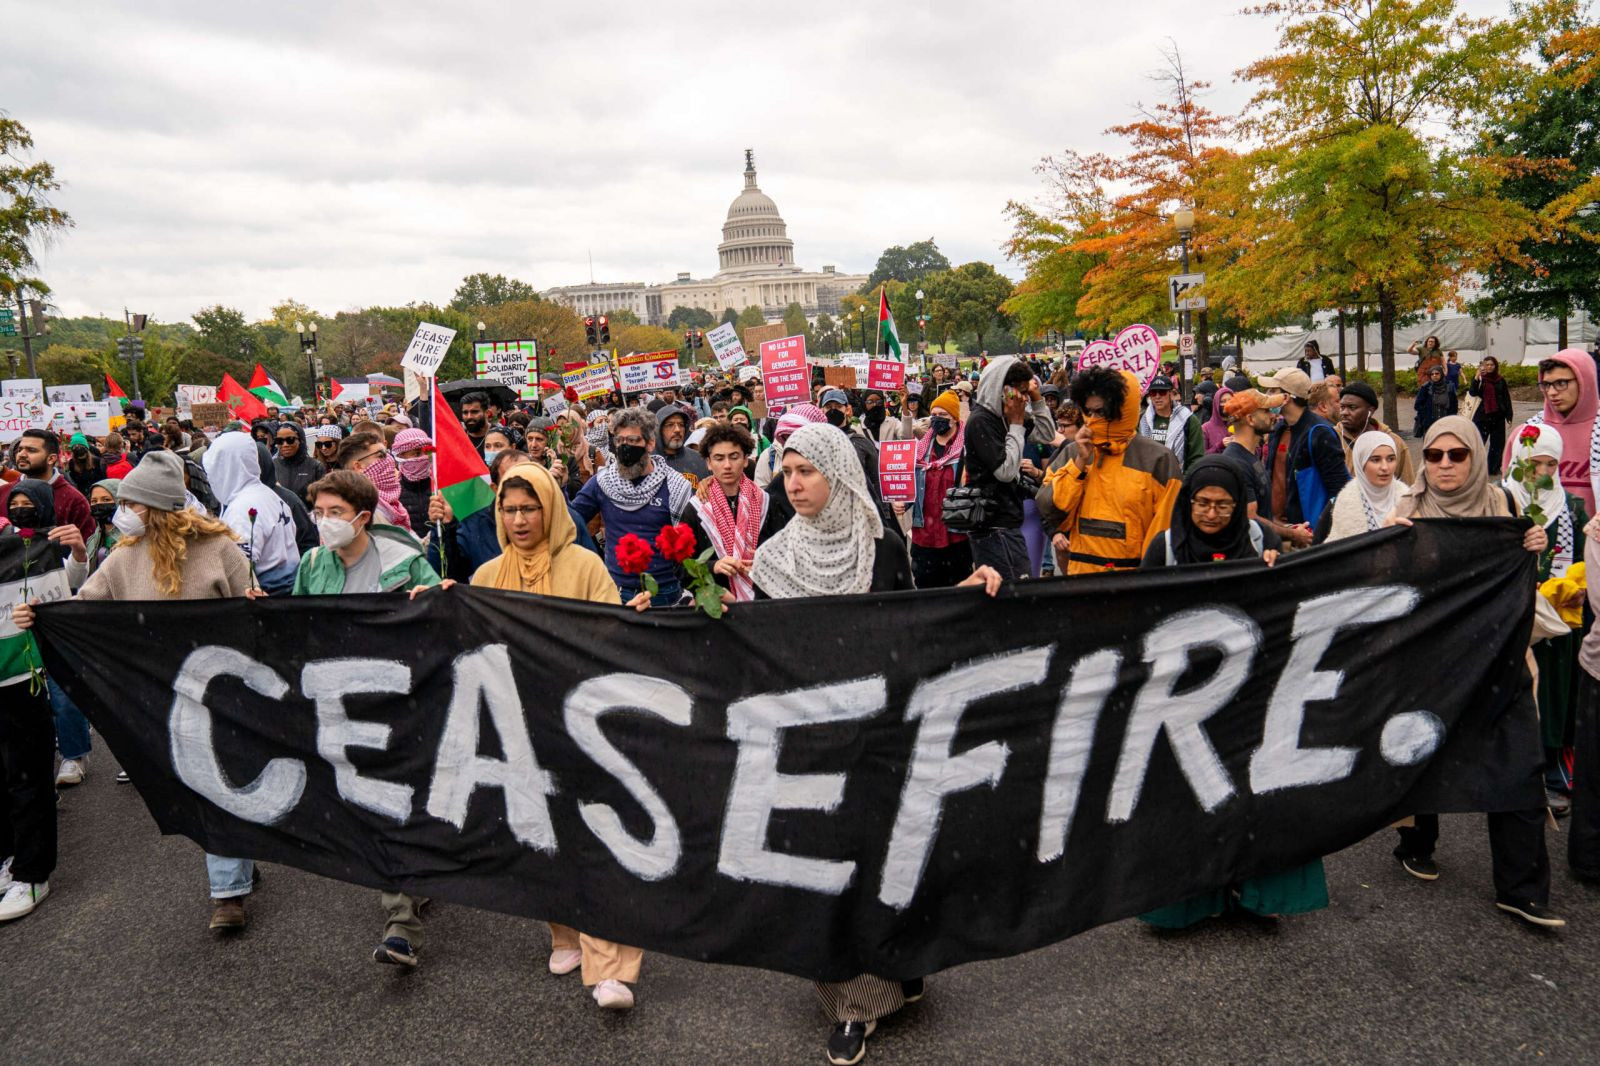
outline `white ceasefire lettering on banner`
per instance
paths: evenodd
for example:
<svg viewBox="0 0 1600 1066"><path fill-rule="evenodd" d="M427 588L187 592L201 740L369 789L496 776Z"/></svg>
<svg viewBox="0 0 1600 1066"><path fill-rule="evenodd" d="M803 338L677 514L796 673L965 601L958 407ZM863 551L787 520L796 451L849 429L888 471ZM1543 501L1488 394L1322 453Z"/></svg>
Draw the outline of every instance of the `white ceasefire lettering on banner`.
<svg viewBox="0 0 1600 1066"><path fill-rule="evenodd" d="M15 637L21 632L12 621L10 607L30 602L51 603L71 599L71 594L65 570L59 569L30 576L26 578L0 584L0 639Z"/></svg>
<svg viewBox="0 0 1600 1066"><path fill-rule="evenodd" d="M1079 660L1074 666L1059 706L1051 737L1049 763L1043 786L1037 855L1039 862L1044 863L1060 857L1064 852L1088 763L1099 717L1116 686L1122 659L1121 651L1106 649Z"/></svg>
<svg viewBox="0 0 1600 1066"><path fill-rule="evenodd" d="M91 386L87 384L75 384L59 386L48 386L45 391L47 403L53 406L63 406L69 404L89 404L95 402Z"/></svg>
<svg viewBox="0 0 1600 1066"><path fill-rule="evenodd" d="M15 396L0 396L0 443L10 443L16 441L26 429L48 429L52 415L40 397L29 394Z"/></svg>
<svg viewBox="0 0 1600 1066"><path fill-rule="evenodd" d="M748 355L743 346L733 325L726 322L706 332L705 337L711 344L713 353L724 371L733 369L748 362Z"/></svg>
<svg viewBox="0 0 1600 1066"><path fill-rule="evenodd" d="M373 659L332 659L308 663L302 672L301 691L316 705L318 754L333 768L337 792L348 802L403 824L410 818L413 792L411 786L362 776L348 757L347 749L354 747L385 751L391 740L391 727L383 722L350 720L343 702L346 696L360 694L407 694L411 687L411 670L403 661Z"/></svg>
<svg viewBox="0 0 1600 1066"><path fill-rule="evenodd" d="M401 361L402 367L412 370L421 376L428 378L436 376L439 365L443 360L456 333L455 329L420 322Z"/></svg>

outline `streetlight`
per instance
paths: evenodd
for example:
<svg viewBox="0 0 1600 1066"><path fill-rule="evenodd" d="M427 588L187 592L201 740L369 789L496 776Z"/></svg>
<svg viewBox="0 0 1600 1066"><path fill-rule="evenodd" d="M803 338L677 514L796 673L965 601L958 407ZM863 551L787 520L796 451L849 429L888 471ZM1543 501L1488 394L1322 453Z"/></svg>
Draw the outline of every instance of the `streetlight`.
<svg viewBox="0 0 1600 1066"><path fill-rule="evenodd" d="M1182 267L1182 272L1187 274L1189 270L1188 244L1193 234L1195 223L1195 215L1192 209L1185 207L1174 212L1172 220L1180 239ZM1186 308L1179 311L1180 347L1178 366L1182 401L1187 405L1191 400L1191 382L1187 373L1187 363L1181 351L1182 337L1191 333L1190 313Z"/></svg>
<svg viewBox="0 0 1600 1066"><path fill-rule="evenodd" d="M480 343L484 340L487 327L485 321L479 320L476 324L477 334L477 338Z"/></svg>
<svg viewBox="0 0 1600 1066"><path fill-rule="evenodd" d="M298 319L293 326L299 336L301 349L308 361L308 372L312 390L314 405L320 407L320 360L316 357L318 324L313 320L309 325L309 329Z"/></svg>

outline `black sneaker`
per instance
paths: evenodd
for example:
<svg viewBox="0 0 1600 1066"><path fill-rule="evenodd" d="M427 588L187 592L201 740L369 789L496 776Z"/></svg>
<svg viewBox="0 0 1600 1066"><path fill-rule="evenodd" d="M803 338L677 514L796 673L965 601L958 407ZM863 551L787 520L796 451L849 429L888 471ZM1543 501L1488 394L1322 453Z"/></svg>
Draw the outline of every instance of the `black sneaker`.
<svg viewBox="0 0 1600 1066"><path fill-rule="evenodd" d="M418 965L418 958L407 939L400 937L389 937L374 949L373 957L375 962L413 968Z"/></svg>
<svg viewBox="0 0 1600 1066"><path fill-rule="evenodd" d="M1439 876L1439 869L1430 856L1397 856L1402 867L1409 875L1424 881L1436 881Z"/></svg>
<svg viewBox="0 0 1600 1066"><path fill-rule="evenodd" d="M119 770L115 776L115 782L121 784L130 783L130 779L127 772L124 770Z"/></svg>
<svg viewBox="0 0 1600 1066"><path fill-rule="evenodd" d="M1518 903L1497 900L1496 906L1529 924L1542 928L1559 928L1565 926L1566 920L1552 913L1544 904L1530 901Z"/></svg>
<svg viewBox="0 0 1600 1066"><path fill-rule="evenodd" d="M1571 809L1571 798L1565 793L1547 788L1546 792L1547 804L1553 816L1559 818L1567 816Z"/></svg>
<svg viewBox="0 0 1600 1066"><path fill-rule="evenodd" d="M903 998L906 1003L913 1003L919 1001L924 996L924 978L901 981L901 987Z"/></svg>
<svg viewBox="0 0 1600 1066"><path fill-rule="evenodd" d="M834 1066L852 1066L862 1061L866 1053L866 1039L875 1030L876 1022L847 1021L836 1024L827 1044L827 1061Z"/></svg>

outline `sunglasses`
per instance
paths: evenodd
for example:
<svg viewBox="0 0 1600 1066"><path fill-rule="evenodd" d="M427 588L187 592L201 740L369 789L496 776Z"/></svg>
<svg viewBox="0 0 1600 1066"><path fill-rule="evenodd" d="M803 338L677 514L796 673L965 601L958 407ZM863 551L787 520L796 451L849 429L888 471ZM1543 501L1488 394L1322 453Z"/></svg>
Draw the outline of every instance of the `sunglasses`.
<svg viewBox="0 0 1600 1066"><path fill-rule="evenodd" d="M292 434L288 436L280 436L274 439L279 443L298 443L298 438Z"/></svg>
<svg viewBox="0 0 1600 1066"><path fill-rule="evenodd" d="M1459 464L1468 461L1471 455L1470 449L1465 447L1448 449L1426 448L1421 452L1426 463L1435 464L1441 462L1447 456L1452 463Z"/></svg>

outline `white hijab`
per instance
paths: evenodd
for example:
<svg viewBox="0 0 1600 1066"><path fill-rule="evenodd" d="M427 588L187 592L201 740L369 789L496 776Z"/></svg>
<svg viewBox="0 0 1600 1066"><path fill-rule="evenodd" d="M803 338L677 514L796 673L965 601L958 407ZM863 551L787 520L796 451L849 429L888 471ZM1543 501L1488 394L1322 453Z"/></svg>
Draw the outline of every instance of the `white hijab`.
<svg viewBox="0 0 1600 1066"><path fill-rule="evenodd" d="M1555 428L1544 424L1520 426L1513 437L1512 462L1538 457L1554 459L1558 464L1563 456L1563 440ZM1552 478L1552 487L1538 490L1536 494L1530 494L1528 490L1508 469L1503 484L1516 500L1521 511L1525 511L1535 499L1549 522L1567 511L1566 493L1561 484L1559 474ZM1526 430L1537 430L1538 440L1525 444L1521 438Z"/></svg>
<svg viewBox="0 0 1600 1066"><path fill-rule="evenodd" d="M1352 447L1352 463L1360 490L1367 531L1377 530L1396 507L1406 488L1398 476L1398 465L1395 475L1387 486L1380 487L1370 481L1366 472L1366 463L1378 447L1389 447L1392 452L1396 445L1388 433L1370 430L1357 437Z"/></svg>
<svg viewBox="0 0 1600 1066"><path fill-rule="evenodd" d="M752 582L773 599L861 593L871 588L877 540L883 535L882 523L873 504L856 451L844 432L826 423L813 423L796 430L787 441L784 452L795 452L814 465L829 484L829 499L818 514L809 518L797 513L785 528L757 548L750 574Z"/></svg>

